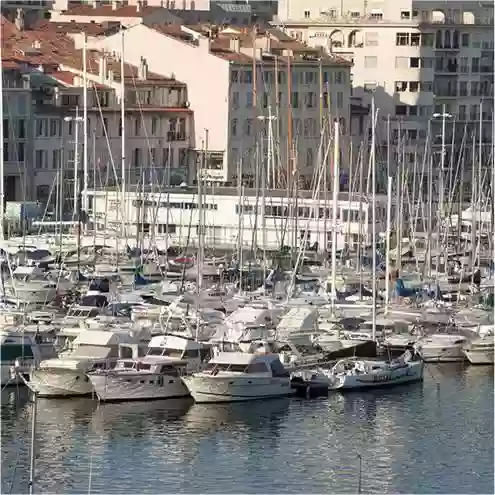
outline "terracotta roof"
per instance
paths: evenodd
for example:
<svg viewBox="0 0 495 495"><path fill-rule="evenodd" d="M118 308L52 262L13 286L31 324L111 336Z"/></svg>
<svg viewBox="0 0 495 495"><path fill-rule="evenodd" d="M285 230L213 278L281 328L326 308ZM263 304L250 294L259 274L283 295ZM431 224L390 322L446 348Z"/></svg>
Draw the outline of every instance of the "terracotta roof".
<svg viewBox="0 0 495 495"><path fill-rule="evenodd" d="M128 18L132 17L141 18L154 12L161 9L161 7L151 7L153 6L143 7L138 11L137 6L126 6L118 8L114 10L111 5L100 6L95 8L91 5L78 5L62 13L62 15L71 16L81 16L104 17Z"/></svg>
<svg viewBox="0 0 495 495"><path fill-rule="evenodd" d="M242 64L252 63L253 57L253 43L257 49L262 49L265 56L262 63L270 64L270 60L277 58L277 62L283 65L287 63L287 56L284 56L284 50L292 51L291 63L299 63L304 64L319 63L320 57L323 63L351 66L350 62L343 58L322 52L320 48L310 47L288 36L284 33L273 29L262 30L258 29L255 37L252 28L241 28L235 27L219 30L217 26L203 25L188 25L184 27L202 36L210 38L210 52L215 55L231 62ZM149 27L167 36L182 42L196 45L197 42L194 35L184 30L178 25L153 24ZM241 51L234 51L230 48L232 39L238 39Z"/></svg>
<svg viewBox="0 0 495 495"><path fill-rule="evenodd" d="M90 35L96 36L120 29L120 21L106 21L102 23L72 22L57 22L41 20L35 23L31 28L31 30L38 31L51 31L63 33L79 33L84 32Z"/></svg>
<svg viewBox="0 0 495 495"><path fill-rule="evenodd" d="M83 65L83 55L81 50L75 48L73 39L62 32L50 30L28 30L20 32L16 30L12 35L2 40L2 57L13 62L30 64L36 66L49 66L53 67L62 66L81 72ZM149 72L145 81L138 78L139 71L138 67L124 63L124 78L131 84L137 86L147 86L184 87L184 83ZM99 63L102 53L94 50L87 50L87 63L88 73L94 75L99 74ZM107 55L107 69L113 71L115 81L120 81L121 75L121 62Z"/></svg>

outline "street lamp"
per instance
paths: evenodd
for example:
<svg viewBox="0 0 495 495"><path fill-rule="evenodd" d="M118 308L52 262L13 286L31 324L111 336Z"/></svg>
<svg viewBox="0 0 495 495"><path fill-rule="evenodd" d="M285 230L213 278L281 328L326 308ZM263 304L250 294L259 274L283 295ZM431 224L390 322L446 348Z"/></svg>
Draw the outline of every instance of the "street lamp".
<svg viewBox="0 0 495 495"><path fill-rule="evenodd" d="M76 113L75 117L69 116L64 117L64 122L76 122L75 129L75 137L74 170L74 209L76 210L78 194L78 183L79 161L79 155L78 151L79 141L79 122L83 122L83 117L79 115L79 109L80 108L76 107Z"/></svg>

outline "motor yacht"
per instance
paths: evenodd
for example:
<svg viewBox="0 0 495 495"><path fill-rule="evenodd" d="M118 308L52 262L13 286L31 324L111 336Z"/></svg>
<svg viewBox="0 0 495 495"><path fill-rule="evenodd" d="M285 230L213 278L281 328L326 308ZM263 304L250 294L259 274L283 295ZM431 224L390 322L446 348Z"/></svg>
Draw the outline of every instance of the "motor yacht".
<svg viewBox="0 0 495 495"><path fill-rule="evenodd" d="M33 371L30 376L33 388L37 391L40 397L62 397L89 395L94 391L86 373L96 368L107 369L114 367L118 359L129 358L135 359L144 355L151 337L148 331L144 329L88 329L81 331L74 341L72 351L62 354L58 358L41 361L39 367Z"/></svg>
<svg viewBox="0 0 495 495"><path fill-rule="evenodd" d="M425 362L461 362L465 360L464 348L468 342L468 340L465 336L457 334L450 334L436 333L420 339L413 345L415 350Z"/></svg>
<svg viewBox="0 0 495 495"><path fill-rule="evenodd" d="M484 337L471 341L464 349L464 353L471 364L480 365L494 365L494 343L495 339L494 335L485 335Z"/></svg>
<svg viewBox="0 0 495 495"><path fill-rule="evenodd" d="M199 403L244 401L277 397L287 396L292 394L289 372L285 369L277 354L230 352L221 352L209 362L205 370L184 379L194 400Z"/></svg>

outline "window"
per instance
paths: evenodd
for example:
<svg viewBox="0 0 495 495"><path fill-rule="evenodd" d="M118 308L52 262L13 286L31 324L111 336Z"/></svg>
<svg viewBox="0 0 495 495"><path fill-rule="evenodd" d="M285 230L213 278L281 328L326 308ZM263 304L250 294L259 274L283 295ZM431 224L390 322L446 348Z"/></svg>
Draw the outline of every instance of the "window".
<svg viewBox="0 0 495 495"><path fill-rule="evenodd" d="M396 36L396 46L405 46L409 45L409 33L397 33Z"/></svg>
<svg viewBox="0 0 495 495"><path fill-rule="evenodd" d="M239 92L233 92L232 95L232 107L235 111L236 110L239 108Z"/></svg>
<svg viewBox="0 0 495 495"><path fill-rule="evenodd" d="M411 57L410 60L410 68L419 68L420 66L420 58L416 57Z"/></svg>
<svg viewBox="0 0 495 495"><path fill-rule="evenodd" d="M395 62L395 68L400 69L407 69L408 67L409 58L407 57L396 57Z"/></svg>
<svg viewBox="0 0 495 495"><path fill-rule="evenodd" d="M313 164L313 150L312 148L308 148L306 151L306 165L307 167L311 167Z"/></svg>
<svg viewBox="0 0 495 495"><path fill-rule="evenodd" d="M411 19L411 15L410 11L406 10L401 10L401 14L400 16L401 20L409 20Z"/></svg>
<svg viewBox="0 0 495 495"><path fill-rule="evenodd" d="M292 95L292 108L297 109L295 108L299 108L299 93L297 92L293 92Z"/></svg>
<svg viewBox="0 0 495 495"><path fill-rule="evenodd" d="M418 132L416 129L411 129L407 130L407 138L412 141L413 141L417 140Z"/></svg>
<svg viewBox="0 0 495 495"><path fill-rule="evenodd" d="M339 109L343 108L343 93L341 92L337 92L337 108Z"/></svg>
<svg viewBox="0 0 495 495"><path fill-rule="evenodd" d="M379 11L371 11L370 15L370 19L375 20L383 20L383 13Z"/></svg>
<svg viewBox="0 0 495 495"><path fill-rule="evenodd" d="M268 94L267 92L264 92L262 98L262 107L267 109L269 100Z"/></svg>
<svg viewBox="0 0 495 495"><path fill-rule="evenodd" d="M376 68L377 66L377 57L375 56L365 56L365 68Z"/></svg>
<svg viewBox="0 0 495 495"><path fill-rule="evenodd" d="M395 91L398 92L405 92L407 89L407 82L405 81L396 81L395 84Z"/></svg>
<svg viewBox="0 0 495 495"><path fill-rule="evenodd" d="M357 19L361 17L361 15L359 11L351 11L350 15L352 19Z"/></svg>
<svg viewBox="0 0 495 495"><path fill-rule="evenodd" d="M158 118L156 117L152 117L151 122L151 133L154 137L157 133L158 129ZM105 129L106 127L107 129L107 124L106 126L104 122Z"/></svg>
<svg viewBox="0 0 495 495"><path fill-rule="evenodd" d="M17 157L19 162L24 162L25 158L25 144L24 142L21 142L17 143ZM60 150L56 150L54 151L59 151L60 153Z"/></svg>
<svg viewBox="0 0 495 495"><path fill-rule="evenodd" d="M479 96L480 94L480 86L479 82L473 81L471 81L471 96Z"/></svg>
<svg viewBox="0 0 495 495"><path fill-rule="evenodd" d="M234 84L238 83L239 79L239 71L237 70L232 70L230 76L230 81L233 85Z"/></svg>
<svg viewBox="0 0 495 495"><path fill-rule="evenodd" d="M57 170L60 168L61 164L61 151L60 149L56 149L52 151L52 169L56 169Z"/></svg>
<svg viewBox="0 0 495 495"><path fill-rule="evenodd" d="M36 150L35 157L35 165L37 169L41 169L46 168L47 156L47 151L45 150Z"/></svg>
<svg viewBox="0 0 495 495"><path fill-rule="evenodd" d="M424 117L428 117L430 114L430 106L424 105L420 105L419 108L419 116Z"/></svg>
<svg viewBox="0 0 495 495"><path fill-rule="evenodd" d="M407 115L407 107L404 105L396 105L395 110L396 117L397 116L403 116Z"/></svg>
<svg viewBox="0 0 495 495"><path fill-rule="evenodd" d="M231 131L232 137L233 137L237 136L237 132L238 120L236 119L232 119L231 122Z"/></svg>
<svg viewBox="0 0 495 495"><path fill-rule="evenodd" d="M304 137L314 137L316 134L316 123L315 119L311 118L306 118L308 119L304 119Z"/></svg>
<svg viewBox="0 0 495 495"><path fill-rule="evenodd" d="M50 122L50 137L53 137L60 136L60 120L58 119L51 119Z"/></svg>
<svg viewBox="0 0 495 495"><path fill-rule="evenodd" d="M247 84L252 84L252 71L250 70L246 70L242 72L242 81L240 82Z"/></svg>
<svg viewBox="0 0 495 495"><path fill-rule="evenodd" d="M376 82L365 82L364 85L364 91L368 92L372 92L376 90L377 84Z"/></svg>
<svg viewBox="0 0 495 495"><path fill-rule="evenodd" d="M466 120L466 105L459 105L458 108L458 119L461 120Z"/></svg>
<svg viewBox="0 0 495 495"><path fill-rule="evenodd" d="M135 168L136 167L140 166L142 162L141 157L141 149L139 148L134 148L132 158L132 164Z"/></svg>
<svg viewBox="0 0 495 495"><path fill-rule="evenodd" d="M471 104L470 119L473 120L478 120L479 118L479 105L475 104L473 104L472 106Z"/></svg>
<svg viewBox="0 0 495 495"><path fill-rule="evenodd" d="M6 142L5 144L4 142L3 154L3 158L5 162L8 162L9 160L9 149L8 142Z"/></svg>
<svg viewBox="0 0 495 495"><path fill-rule="evenodd" d="M157 149L154 147L153 147L149 149L149 164L150 166L154 166L157 162Z"/></svg>
<svg viewBox="0 0 495 495"><path fill-rule="evenodd" d="M421 35L418 33L411 33L411 37L410 40L411 46L420 46L421 42Z"/></svg>
<svg viewBox="0 0 495 495"><path fill-rule="evenodd" d="M3 137L4 139L8 139L9 137L9 120L7 119L3 119ZM37 121L37 125L38 123L40 121Z"/></svg>
<svg viewBox="0 0 495 495"><path fill-rule="evenodd" d="M313 71L309 71L304 73L304 82L306 85L315 84L316 80L317 80L316 73Z"/></svg>
<svg viewBox="0 0 495 495"><path fill-rule="evenodd" d="M140 134L140 118L138 117L137 116L134 120L134 134L135 136L139 136Z"/></svg>
<svg viewBox="0 0 495 495"><path fill-rule="evenodd" d="M305 10L304 13L304 18L309 19L310 17L310 12L309 10Z"/></svg>
<svg viewBox="0 0 495 495"><path fill-rule="evenodd" d="M460 72L463 73L469 73L469 58L467 57L461 57L460 60Z"/></svg>
<svg viewBox="0 0 495 495"><path fill-rule="evenodd" d="M253 127L252 123L252 119L246 119L244 123L244 134L248 136L251 136L252 132L252 127Z"/></svg>
<svg viewBox="0 0 495 495"><path fill-rule="evenodd" d="M335 84L343 84L344 82L344 73L341 71L336 71L334 76Z"/></svg>
<svg viewBox="0 0 495 495"><path fill-rule="evenodd" d="M379 42L378 41L379 35L378 37L378 32L367 32L365 35L365 42L366 46L378 46Z"/></svg>
<svg viewBox="0 0 495 495"><path fill-rule="evenodd" d="M412 116L417 116L418 114L418 107L415 105L407 107L409 108L409 115Z"/></svg>
<svg viewBox="0 0 495 495"><path fill-rule="evenodd" d="M21 139L24 139L26 136L26 129L25 120L21 119L20 118L17 122L17 137Z"/></svg>
<svg viewBox="0 0 495 495"><path fill-rule="evenodd" d="M179 151L179 166L182 167L186 167L187 165L187 160L188 150L185 148L180 148Z"/></svg>
<svg viewBox="0 0 495 495"><path fill-rule="evenodd" d="M253 93L250 91L246 93L246 107L248 107L248 108L253 106Z"/></svg>
<svg viewBox="0 0 495 495"><path fill-rule="evenodd" d="M432 47L434 46L435 36L433 33L423 33L421 36L421 45L427 47Z"/></svg>
<svg viewBox="0 0 495 495"><path fill-rule="evenodd" d="M306 95L306 108L314 108L316 104L316 96L314 92L308 92Z"/></svg>
<svg viewBox="0 0 495 495"><path fill-rule="evenodd" d="M479 71L480 59L477 57L473 57L472 60L472 64L471 69L472 73L478 73Z"/></svg>
<svg viewBox="0 0 495 495"><path fill-rule="evenodd" d="M409 82L409 91L412 92L417 92L419 91L420 83L417 81L413 81Z"/></svg>
<svg viewBox="0 0 495 495"><path fill-rule="evenodd" d="M412 12L412 18L414 19L418 17L418 11L417 9L413 9Z"/></svg>

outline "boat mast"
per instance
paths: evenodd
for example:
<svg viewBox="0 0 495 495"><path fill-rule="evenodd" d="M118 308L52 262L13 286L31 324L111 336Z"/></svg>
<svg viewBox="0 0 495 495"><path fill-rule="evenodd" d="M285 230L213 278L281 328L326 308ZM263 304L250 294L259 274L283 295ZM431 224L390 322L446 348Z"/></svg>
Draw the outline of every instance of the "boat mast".
<svg viewBox="0 0 495 495"><path fill-rule="evenodd" d="M386 291L385 296L385 313L387 315L390 296L390 249L391 227L392 194L392 186L393 180L391 176L389 176L387 186L387 215L386 238L386 263L385 286Z"/></svg>
<svg viewBox="0 0 495 495"><path fill-rule="evenodd" d="M36 451L36 429L37 407L37 392L31 389L32 395L32 405L31 432L31 442L30 461L29 484L29 495L34 495L35 473Z"/></svg>
<svg viewBox="0 0 495 495"><path fill-rule="evenodd" d="M4 171L4 142L3 137L4 133L3 124L4 111L3 106L3 73L4 75L2 57L0 57L0 240L4 239Z"/></svg>
<svg viewBox="0 0 495 495"><path fill-rule="evenodd" d="M337 251L337 228L338 208L339 182L339 168L340 154L339 141L340 133L338 120L335 120L334 125L334 143L333 166L333 181L332 226L332 247L331 258L332 262L331 273L331 291L332 303L335 304L336 298L336 273Z"/></svg>
<svg viewBox="0 0 495 495"><path fill-rule="evenodd" d="M372 257L373 266L372 285L372 340L376 342L376 169L375 146L376 135L375 137L376 116L375 99L373 96L372 103L372 121L373 125L372 129L371 146L371 170L372 178L371 176L372 184Z"/></svg>
<svg viewBox="0 0 495 495"><path fill-rule="evenodd" d="M88 116L87 112L88 98L87 64L87 36L85 32L83 32L83 199L82 209L87 214L88 206ZM87 222L84 222L84 229L86 233L87 228ZM93 189L96 187L93 183Z"/></svg>
<svg viewBox="0 0 495 495"><path fill-rule="evenodd" d="M125 85L124 76L125 72L124 53L124 30L122 25L121 27L121 62L120 66L121 74L121 100L120 104L121 116L121 178L122 200L122 236L125 236L125 223L127 219L126 196L126 149L125 120ZM117 257L120 247L120 242L117 242Z"/></svg>

